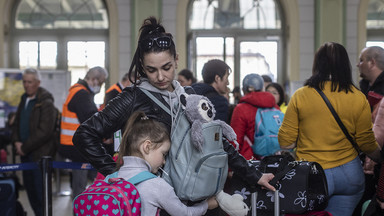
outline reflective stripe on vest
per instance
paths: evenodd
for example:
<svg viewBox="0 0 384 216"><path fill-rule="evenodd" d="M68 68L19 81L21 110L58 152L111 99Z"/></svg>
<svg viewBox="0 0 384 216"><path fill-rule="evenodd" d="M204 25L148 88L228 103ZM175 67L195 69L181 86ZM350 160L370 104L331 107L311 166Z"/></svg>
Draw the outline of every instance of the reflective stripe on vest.
<svg viewBox="0 0 384 216"><path fill-rule="evenodd" d="M117 90L120 94L122 91L122 90L118 83L117 83L113 85L106 91L106 94L113 90Z"/></svg>
<svg viewBox="0 0 384 216"><path fill-rule="evenodd" d="M71 100L76 93L81 90L85 90L88 91L86 87L80 84L76 83L76 84L72 86L69 90L69 93L65 102L63 105L62 114L61 126L60 143L63 145L73 145L72 140L73 136L77 129L80 125L80 123L76 114L76 113L72 112L68 109L68 105Z"/></svg>

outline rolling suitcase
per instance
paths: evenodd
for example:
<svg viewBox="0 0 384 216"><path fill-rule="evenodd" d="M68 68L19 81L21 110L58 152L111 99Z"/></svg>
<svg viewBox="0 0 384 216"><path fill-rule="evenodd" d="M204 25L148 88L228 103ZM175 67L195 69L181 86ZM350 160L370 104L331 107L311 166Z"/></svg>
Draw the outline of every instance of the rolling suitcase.
<svg viewBox="0 0 384 216"><path fill-rule="evenodd" d="M16 180L10 177L9 178L4 176L0 175L0 215L3 216L25 216L26 214L21 204L18 200L18 193L17 184Z"/></svg>
<svg viewBox="0 0 384 216"><path fill-rule="evenodd" d="M26 214L20 202L18 201L20 184L18 179L13 170L13 174L6 173L0 172L0 216L25 216ZM4 145L0 147L0 165L4 165L7 164L7 152Z"/></svg>
<svg viewBox="0 0 384 216"><path fill-rule="evenodd" d="M280 216L280 209L279 194L279 190L276 190L274 193L274 210L273 212L274 216ZM253 192L251 195L251 215L253 216L257 216L257 192Z"/></svg>
<svg viewBox="0 0 384 216"><path fill-rule="evenodd" d="M0 181L0 215L10 216L12 215L16 215L16 190L14 181L12 179L8 179L2 178Z"/></svg>

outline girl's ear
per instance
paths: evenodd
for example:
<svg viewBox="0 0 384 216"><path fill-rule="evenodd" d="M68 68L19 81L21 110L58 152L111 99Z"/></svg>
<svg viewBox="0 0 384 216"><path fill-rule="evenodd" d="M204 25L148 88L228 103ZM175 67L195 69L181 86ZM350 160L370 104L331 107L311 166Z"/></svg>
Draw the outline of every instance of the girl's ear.
<svg viewBox="0 0 384 216"><path fill-rule="evenodd" d="M145 140L143 144L142 144L140 149L142 154L144 155L149 154L150 150L151 150L151 146L152 144L150 140Z"/></svg>

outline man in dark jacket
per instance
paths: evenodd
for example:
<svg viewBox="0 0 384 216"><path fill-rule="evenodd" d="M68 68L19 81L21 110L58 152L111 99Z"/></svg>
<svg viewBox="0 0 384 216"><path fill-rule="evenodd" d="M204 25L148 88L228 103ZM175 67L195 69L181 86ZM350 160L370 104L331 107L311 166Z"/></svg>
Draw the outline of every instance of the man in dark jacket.
<svg viewBox="0 0 384 216"><path fill-rule="evenodd" d="M79 126L90 117L98 111L98 110L94 101L94 95L100 92L101 85L103 84L108 76L107 72L104 68L98 67L90 68L84 79L80 79L77 83L70 87L68 96L64 104L63 103L59 153L64 157L70 159L74 162L88 162L78 151L74 146L72 141L73 135ZM75 197L83 191L87 184L87 170L72 170L72 196Z"/></svg>
<svg viewBox="0 0 384 216"><path fill-rule="evenodd" d="M372 91L381 95L384 95L384 49L380 47L376 46L371 46L373 47L368 47L363 49L360 55L358 64L357 65L362 79L360 82L360 87L362 91L367 97L370 91Z"/></svg>
<svg viewBox="0 0 384 216"><path fill-rule="evenodd" d="M37 70L30 68L24 71L22 76L25 93L21 97L21 101L17 109L15 121L13 127L12 142L15 146L16 152L20 157L22 163L34 162L38 162L42 156L53 156L55 152L54 130L57 113L57 111L54 105L54 99L51 93L40 86L40 75ZM23 181L28 197L30 204L36 216L43 216L43 182L41 170L36 169L34 170L27 170L23 171Z"/></svg>
<svg viewBox="0 0 384 216"><path fill-rule="evenodd" d="M370 104L372 112L372 119L374 120L377 110L376 108L378 107L380 98L384 95L384 49L380 47L376 46L367 47L362 50L359 59L359 61L356 66L358 67L362 80L360 82L360 87L361 91L365 94ZM361 209L363 202L371 198L374 194L376 189L375 187L377 183L377 178L375 178L374 171L378 172L379 166L375 166L374 162L367 157L364 162L365 182L365 191L362 198L360 202L356 208L353 215L360 215Z"/></svg>
<svg viewBox="0 0 384 216"><path fill-rule="evenodd" d="M229 101L223 96L227 93L227 87L229 83L228 79L231 69L223 60L214 59L207 62L204 66L202 70L202 74L204 83L196 83L192 85L192 89L193 88L197 94L206 96L213 104L216 110L215 120L221 120L229 123L228 115L229 115L228 109L229 105Z"/></svg>

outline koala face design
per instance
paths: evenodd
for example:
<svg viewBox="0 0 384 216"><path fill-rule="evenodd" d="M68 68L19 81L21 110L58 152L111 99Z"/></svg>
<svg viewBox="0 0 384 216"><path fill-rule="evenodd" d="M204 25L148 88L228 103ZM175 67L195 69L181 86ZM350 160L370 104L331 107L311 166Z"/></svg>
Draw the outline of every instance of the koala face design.
<svg viewBox="0 0 384 216"><path fill-rule="evenodd" d="M183 94L180 97L180 101L183 107L182 107L185 111L185 113L188 119L191 123L197 123L197 122L201 123L213 121L214 118L216 113L214 106L209 99L201 95L193 94L189 95Z"/></svg>
<svg viewBox="0 0 384 216"><path fill-rule="evenodd" d="M199 102L198 107L200 107L200 109L198 109L200 115L204 120L208 121L212 121L213 119L214 114L212 108L213 108L210 103L210 102L204 99L200 99Z"/></svg>

